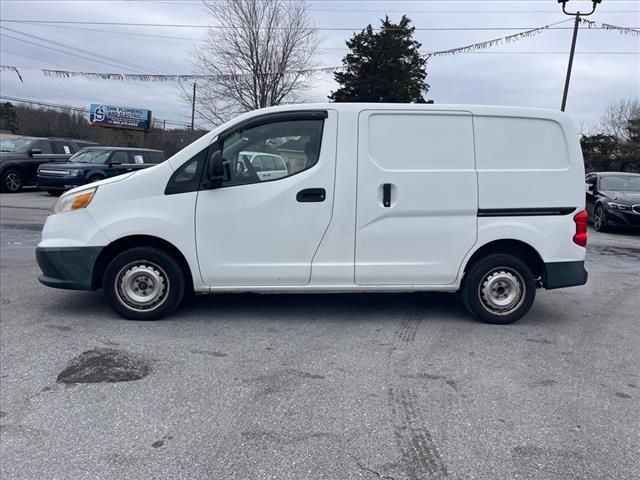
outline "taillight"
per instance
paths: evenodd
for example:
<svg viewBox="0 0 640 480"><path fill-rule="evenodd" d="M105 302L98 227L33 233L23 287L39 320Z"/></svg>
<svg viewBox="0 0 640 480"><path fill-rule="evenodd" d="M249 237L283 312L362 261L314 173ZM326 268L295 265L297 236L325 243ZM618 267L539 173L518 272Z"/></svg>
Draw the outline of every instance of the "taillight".
<svg viewBox="0 0 640 480"><path fill-rule="evenodd" d="M587 244L587 235L588 214L585 209L574 216L574 221L576 225L576 232L573 238L574 243L585 248Z"/></svg>

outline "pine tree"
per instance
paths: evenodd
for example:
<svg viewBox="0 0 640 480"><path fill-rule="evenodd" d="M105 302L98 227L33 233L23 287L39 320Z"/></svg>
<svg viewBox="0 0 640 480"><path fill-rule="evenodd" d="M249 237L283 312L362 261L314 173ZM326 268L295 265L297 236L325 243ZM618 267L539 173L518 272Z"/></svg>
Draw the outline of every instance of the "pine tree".
<svg viewBox="0 0 640 480"><path fill-rule="evenodd" d="M0 130L6 131L10 131L12 133L16 133L18 129L18 123L16 111L14 105L9 102L0 103Z"/></svg>
<svg viewBox="0 0 640 480"><path fill-rule="evenodd" d="M330 101L341 102L379 102L402 103L430 103L423 96L428 90L429 86L426 82L426 58L420 54L421 44L412 38L416 27L411 27L411 20L404 15L398 24L392 23L387 16L381 23L381 29L375 32L370 24L360 33L356 34L346 43L351 52L346 55L343 60L344 71L336 72L334 76L340 87L329 96Z"/></svg>

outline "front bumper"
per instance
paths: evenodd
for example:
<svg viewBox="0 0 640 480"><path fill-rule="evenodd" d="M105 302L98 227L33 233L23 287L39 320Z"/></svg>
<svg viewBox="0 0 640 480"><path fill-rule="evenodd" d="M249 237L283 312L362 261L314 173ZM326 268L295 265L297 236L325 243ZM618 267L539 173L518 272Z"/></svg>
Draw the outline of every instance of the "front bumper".
<svg viewBox="0 0 640 480"><path fill-rule="evenodd" d="M55 288L77 290L93 290L97 289L94 274L96 261L103 247L84 247L36 247L36 260L43 273L37 279L44 285Z"/></svg>
<svg viewBox="0 0 640 480"><path fill-rule="evenodd" d="M621 211L611 208L607 208L606 213L606 217L607 223L612 223L610 224L634 228L640 228L640 214L636 213L632 211Z"/></svg>
<svg viewBox="0 0 640 480"><path fill-rule="evenodd" d="M71 189L84 184L83 178L79 176L50 176L38 175L37 180L38 188L42 190L58 190L62 191Z"/></svg>
<svg viewBox="0 0 640 480"><path fill-rule="evenodd" d="M556 289L587 284L588 274L584 267L584 261L575 261L573 262L557 262L544 264L544 287L547 289Z"/></svg>

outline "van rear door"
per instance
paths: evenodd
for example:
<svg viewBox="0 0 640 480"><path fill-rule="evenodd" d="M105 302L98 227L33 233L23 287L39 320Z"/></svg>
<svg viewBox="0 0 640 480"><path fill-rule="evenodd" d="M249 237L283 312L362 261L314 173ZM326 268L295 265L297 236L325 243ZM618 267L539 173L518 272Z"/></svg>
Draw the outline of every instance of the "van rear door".
<svg viewBox="0 0 640 480"><path fill-rule="evenodd" d="M355 280L359 285L448 285L454 283L460 266L464 257L476 242L478 198L474 154L472 114L465 112L433 112L401 110L369 110L361 112L359 119Z"/></svg>

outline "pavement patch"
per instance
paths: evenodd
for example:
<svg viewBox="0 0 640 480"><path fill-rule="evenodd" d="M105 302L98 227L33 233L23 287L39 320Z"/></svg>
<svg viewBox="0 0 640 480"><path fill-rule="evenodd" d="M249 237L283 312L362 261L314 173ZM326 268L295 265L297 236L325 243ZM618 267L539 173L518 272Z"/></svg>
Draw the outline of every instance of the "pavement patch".
<svg viewBox="0 0 640 480"><path fill-rule="evenodd" d="M195 354L199 354L211 356L216 357L225 357L229 355L227 354L222 352L205 350L191 350L191 353Z"/></svg>
<svg viewBox="0 0 640 480"><path fill-rule="evenodd" d="M68 365L57 377L57 382L70 384L81 383L124 382L138 380L147 376L151 371L150 364L144 359L122 350L101 348L86 351L72 359Z"/></svg>

